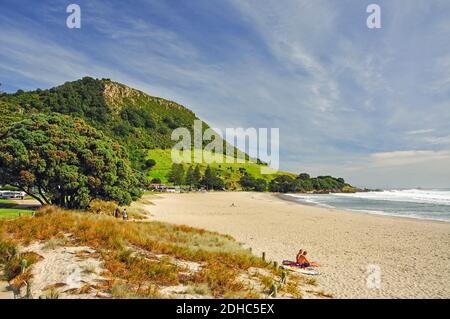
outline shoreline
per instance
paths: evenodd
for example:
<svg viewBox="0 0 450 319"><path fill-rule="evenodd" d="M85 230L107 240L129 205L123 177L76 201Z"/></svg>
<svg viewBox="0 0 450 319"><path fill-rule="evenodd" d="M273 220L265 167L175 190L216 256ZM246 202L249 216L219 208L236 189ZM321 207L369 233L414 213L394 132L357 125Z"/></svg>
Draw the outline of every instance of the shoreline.
<svg viewBox="0 0 450 319"><path fill-rule="evenodd" d="M265 251L268 260L280 262L284 259L294 259L299 248L308 249L310 260L319 262L321 275L316 277L320 288L338 298L450 298L450 223L354 212L308 205L283 199L275 194L243 192L215 192L208 193L164 194L148 197L154 204L145 206L152 219L177 224L182 224L230 235L247 247L251 247L254 254L260 256ZM376 289L367 288L368 268L372 264L381 268L381 287ZM432 262L424 264L422 260L431 260Z"/></svg>
<svg viewBox="0 0 450 319"><path fill-rule="evenodd" d="M327 206L316 203L305 202L299 201L292 197L286 194L274 193L269 193L282 200L291 202L296 203L300 205L315 207L337 211L343 211L351 213L362 214L367 214L373 216L385 217L389 218L413 220L427 222L432 222L439 223L450 224L450 221L437 219L409 216L394 215L387 213L376 213L378 212L368 210L366 211L347 209L342 209L330 206ZM304 194L303 192L299 194Z"/></svg>

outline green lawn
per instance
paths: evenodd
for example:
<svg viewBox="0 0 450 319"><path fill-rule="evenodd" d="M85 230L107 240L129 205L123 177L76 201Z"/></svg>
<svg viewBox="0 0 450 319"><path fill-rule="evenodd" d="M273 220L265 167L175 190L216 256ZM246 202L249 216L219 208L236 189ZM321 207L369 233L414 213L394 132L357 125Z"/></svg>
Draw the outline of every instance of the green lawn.
<svg viewBox="0 0 450 319"><path fill-rule="evenodd" d="M0 218L4 218L9 219L16 218L20 216L29 216L33 213L32 212L31 210L18 209L10 208L0 208Z"/></svg>
<svg viewBox="0 0 450 319"><path fill-rule="evenodd" d="M14 208L18 205L18 201L10 200L0 199L0 218L12 219L21 216L30 215L32 214L32 210L25 209L21 208Z"/></svg>

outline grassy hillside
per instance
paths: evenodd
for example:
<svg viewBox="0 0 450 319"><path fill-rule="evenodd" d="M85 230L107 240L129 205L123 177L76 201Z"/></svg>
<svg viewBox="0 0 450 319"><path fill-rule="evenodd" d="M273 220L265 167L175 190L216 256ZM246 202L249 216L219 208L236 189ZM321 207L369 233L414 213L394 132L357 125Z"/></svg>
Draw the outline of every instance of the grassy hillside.
<svg viewBox="0 0 450 319"><path fill-rule="evenodd" d="M256 178L262 178L268 181L281 174L286 174L295 177L295 174L283 172L275 172L272 174L261 174L261 169L263 165L246 161L246 163L236 163L235 159L233 163L226 163L226 159L224 163L205 163L199 164L202 174L206 169L208 165L218 171L221 177L229 184L230 188L240 188L238 184L240 178L246 173L251 175ZM146 158L155 160L156 164L152 169L148 171L147 176L150 178L159 178L164 183L166 183L168 174L172 167L171 150L156 149L158 150L149 150ZM192 164L184 164L184 167L187 169L189 165L197 166L197 164L192 160ZM212 153L204 151L204 156L212 156ZM234 159L224 156L224 160L226 158L230 161ZM194 154L192 151L192 158L193 160Z"/></svg>

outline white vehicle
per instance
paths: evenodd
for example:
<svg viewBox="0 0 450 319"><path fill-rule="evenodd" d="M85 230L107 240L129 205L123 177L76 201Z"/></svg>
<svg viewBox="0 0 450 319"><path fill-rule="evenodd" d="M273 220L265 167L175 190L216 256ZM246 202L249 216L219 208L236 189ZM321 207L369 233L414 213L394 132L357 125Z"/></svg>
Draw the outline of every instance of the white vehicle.
<svg viewBox="0 0 450 319"><path fill-rule="evenodd" d="M0 191L0 198L3 199L24 199L24 198L26 195L26 193L21 191Z"/></svg>
<svg viewBox="0 0 450 319"><path fill-rule="evenodd" d="M168 186L165 190L165 192L173 193L177 193L180 192L180 187L176 186Z"/></svg>

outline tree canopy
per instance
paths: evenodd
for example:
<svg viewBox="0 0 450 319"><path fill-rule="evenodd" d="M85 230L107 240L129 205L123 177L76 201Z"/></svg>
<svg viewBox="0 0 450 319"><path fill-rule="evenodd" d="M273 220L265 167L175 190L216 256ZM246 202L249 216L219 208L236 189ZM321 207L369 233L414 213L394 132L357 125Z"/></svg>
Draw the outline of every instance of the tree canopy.
<svg viewBox="0 0 450 319"><path fill-rule="evenodd" d="M43 204L53 204L68 208L86 208L92 199L114 200L123 205L128 204L141 196L142 176L131 169L125 150L118 144L106 137L99 131L86 124L83 120L55 114L48 115L34 115L27 119L13 124L0 137L0 184L9 184L17 187L36 199Z"/></svg>
<svg viewBox="0 0 450 319"><path fill-rule="evenodd" d="M262 192L266 191L267 187L267 183L266 180L260 178L256 179L252 176L250 174L246 174L240 178L240 183L244 191L255 191Z"/></svg>
<svg viewBox="0 0 450 319"><path fill-rule="evenodd" d="M201 185L205 187L208 190L221 190L225 188L225 185L222 179L218 176L218 172L214 169L209 166L205 169L205 173L201 181Z"/></svg>
<svg viewBox="0 0 450 319"><path fill-rule="evenodd" d="M185 181L185 173L183 165L181 164L174 163L172 166L172 168L168 175L168 181L171 182L175 185L183 185Z"/></svg>
<svg viewBox="0 0 450 319"><path fill-rule="evenodd" d="M274 192L286 193L289 192L294 192L297 190L296 187L295 179L289 176L285 175L280 175L273 179L269 184L269 191Z"/></svg>

